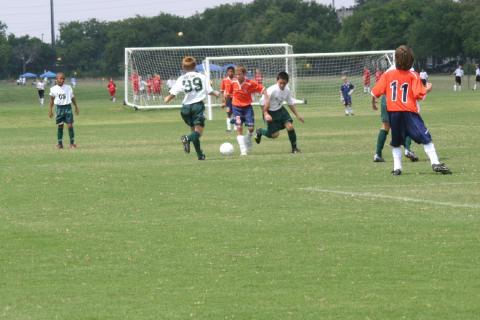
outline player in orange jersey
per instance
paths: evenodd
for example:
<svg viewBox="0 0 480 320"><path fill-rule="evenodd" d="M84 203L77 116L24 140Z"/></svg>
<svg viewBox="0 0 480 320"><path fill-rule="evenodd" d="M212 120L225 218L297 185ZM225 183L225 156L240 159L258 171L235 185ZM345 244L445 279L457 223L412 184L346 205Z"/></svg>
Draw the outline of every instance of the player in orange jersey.
<svg viewBox="0 0 480 320"><path fill-rule="evenodd" d="M230 132L232 128L232 122L233 118L232 117L233 111L232 102L232 98L227 96L225 92L227 85L227 84L231 84L232 81L234 81L235 72L235 68L232 66L228 66L226 70L226 77L222 80L221 85L221 91L223 95L223 99L222 108L225 108L225 111L227 115L226 122L227 129L225 131Z"/></svg>
<svg viewBox="0 0 480 320"><path fill-rule="evenodd" d="M416 142L423 145L426 153L430 159L433 171L445 174L451 173L447 166L439 161L431 136L422 119L419 112L418 100L423 100L428 92L432 90L432 84L423 85L419 76L415 71L411 70L414 59L413 51L404 44L395 50L395 67L392 67L383 74L372 90L372 107L376 110L376 99L385 94L387 102L387 108L392 135L391 145L394 162L393 176L402 174L402 151L401 146L404 142L406 134Z"/></svg>
<svg viewBox="0 0 480 320"><path fill-rule="evenodd" d="M258 93L260 94L264 94L265 99L268 99L268 95L264 87L255 81L246 78L247 71L244 65L237 65L235 71L236 79L226 86L225 92L228 97L232 97L233 115L237 129L237 141L239 145L241 155L245 156L250 150L252 146L252 138L254 130L254 114L252 106L252 94ZM243 123L248 129L248 135L244 136L243 133Z"/></svg>

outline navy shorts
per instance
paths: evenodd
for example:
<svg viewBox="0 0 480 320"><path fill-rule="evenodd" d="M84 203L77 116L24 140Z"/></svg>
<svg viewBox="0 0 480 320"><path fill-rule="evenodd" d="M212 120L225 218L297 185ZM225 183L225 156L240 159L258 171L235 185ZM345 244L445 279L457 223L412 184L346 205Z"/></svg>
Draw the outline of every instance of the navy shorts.
<svg viewBox="0 0 480 320"><path fill-rule="evenodd" d="M427 144L432 142L432 138L421 117L418 113L410 112L388 112L389 116L390 125L392 134L391 147L399 147L404 144L405 136L408 136L412 138L412 140L419 144Z"/></svg>
<svg viewBox="0 0 480 320"><path fill-rule="evenodd" d="M345 106L350 105L352 104L352 100L350 95L347 95L342 98L344 98L344 102L343 102Z"/></svg>
<svg viewBox="0 0 480 320"><path fill-rule="evenodd" d="M253 127L254 125L254 114L253 109L251 105L250 105L246 107L239 107L233 106L233 115L235 120L235 124L238 126L242 125L243 123L248 127Z"/></svg>

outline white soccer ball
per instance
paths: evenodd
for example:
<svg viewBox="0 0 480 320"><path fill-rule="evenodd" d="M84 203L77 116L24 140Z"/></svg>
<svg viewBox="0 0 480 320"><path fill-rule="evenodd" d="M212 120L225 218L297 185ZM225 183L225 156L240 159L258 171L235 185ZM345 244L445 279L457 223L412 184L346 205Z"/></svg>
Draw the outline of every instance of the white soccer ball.
<svg viewBox="0 0 480 320"><path fill-rule="evenodd" d="M229 156L233 154L234 152L234 147L231 143L227 142L226 142L221 145L219 150L222 155Z"/></svg>
<svg viewBox="0 0 480 320"><path fill-rule="evenodd" d="M178 37L183 37L183 31L182 33L181 31L177 33Z"/></svg>

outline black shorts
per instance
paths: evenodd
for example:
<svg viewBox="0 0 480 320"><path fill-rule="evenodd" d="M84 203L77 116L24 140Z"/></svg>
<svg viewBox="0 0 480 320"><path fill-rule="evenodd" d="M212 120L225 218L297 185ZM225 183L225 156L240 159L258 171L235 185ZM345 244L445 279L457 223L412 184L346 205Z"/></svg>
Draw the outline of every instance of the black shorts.
<svg viewBox="0 0 480 320"><path fill-rule="evenodd" d="M44 97L44 90L38 90L38 94L39 98L43 99Z"/></svg>
<svg viewBox="0 0 480 320"><path fill-rule="evenodd" d="M425 86L426 86L427 80L425 79L421 79L422 84Z"/></svg>
<svg viewBox="0 0 480 320"><path fill-rule="evenodd" d="M457 76L456 75L455 80L456 84L461 85L461 81L462 81L461 77Z"/></svg>
<svg viewBox="0 0 480 320"><path fill-rule="evenodd" d="M404 144L405 138L407 135L412 138L412 140L419 144L427 144L431 142L432 138L421 117L418 113L410 112L388 112L389 116L391 130L392 134L391 145L393 147L399 147Z"/></svg>
<svg viewBox="0 0 480 320"><path fill-rule="evenodd" d="M480 82L480 75L477 75L476 78L476 82Z"/></svg>

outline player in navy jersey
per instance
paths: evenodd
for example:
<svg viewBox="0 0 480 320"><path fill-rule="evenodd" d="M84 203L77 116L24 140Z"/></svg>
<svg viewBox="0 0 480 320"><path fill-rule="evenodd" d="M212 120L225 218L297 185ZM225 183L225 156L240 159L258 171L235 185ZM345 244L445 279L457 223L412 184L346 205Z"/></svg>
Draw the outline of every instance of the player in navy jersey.
<svg viewBox="0 0 480 320"><path fill-rule="evenodd" d="M345 115L348 116L352 116L354 115L352 107L352 101L351 94L353 93L354 89L354 85L348 81L347 77L346 76L342 76L343 83L340 88L340 94L342 103L343 102L345 109Z"/></svg>

